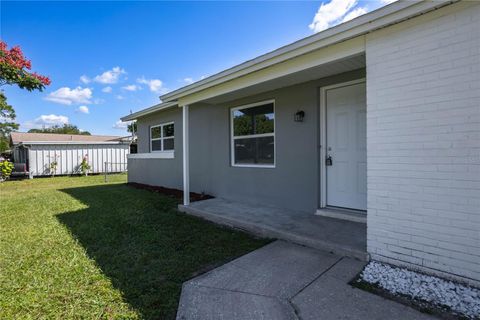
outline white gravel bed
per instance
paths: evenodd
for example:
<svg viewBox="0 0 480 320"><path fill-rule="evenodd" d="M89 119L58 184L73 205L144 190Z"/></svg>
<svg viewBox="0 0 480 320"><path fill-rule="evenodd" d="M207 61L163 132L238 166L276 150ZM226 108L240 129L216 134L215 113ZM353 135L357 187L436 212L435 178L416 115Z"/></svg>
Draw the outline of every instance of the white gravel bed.
<svg viewBox="0 0 480 320"><path fill-rule="evenodd" d="M426 275L402 268L394 267L382 263L371 261L365 268L359 277L367 283L374 284L388 291L393 294L399 294L409 296L415 299L423 300L436 305L449 307L454 312L471 319L480 319L480 289L467 286L433 276Z"/></svg>

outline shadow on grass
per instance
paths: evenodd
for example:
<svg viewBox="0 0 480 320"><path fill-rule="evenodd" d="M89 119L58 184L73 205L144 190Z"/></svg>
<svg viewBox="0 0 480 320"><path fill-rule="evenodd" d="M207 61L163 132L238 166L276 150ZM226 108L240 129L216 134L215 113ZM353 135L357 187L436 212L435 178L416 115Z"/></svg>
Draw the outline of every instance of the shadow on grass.
<svg viewBox="0 0 480 320"><path fill-rule="evenodd" d="M109 277L115 287L122 291L125 300L146 319L171 319L175 318L182 283L196 275L266 244L269 241L256 239L244 233L217 226L197 218L178 213L174 199L143 190L134 189L123 184L62 189L62 191L86 205L86 209L61 214L56 217L66 226L85 249L90 257L94 259L105 275Z"/></svg>

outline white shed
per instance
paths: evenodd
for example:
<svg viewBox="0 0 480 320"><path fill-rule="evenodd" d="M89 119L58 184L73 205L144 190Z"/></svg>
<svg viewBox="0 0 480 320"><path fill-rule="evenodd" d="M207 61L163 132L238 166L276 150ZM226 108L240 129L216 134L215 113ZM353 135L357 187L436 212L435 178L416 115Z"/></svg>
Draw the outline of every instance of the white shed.
<svg viewBox="0 0 480 320"><path fill-rule="evenodd" d="M11 135L11 145L15 163L26 163L30 176L67 175L76 174L80 173L80 164L85 156L91 168L89 173L102 173L106 171L110 173L117 172L125 172L127 169L127 155L129 151L130 139L127 137L111 136L56 134L12 132ZM58 162L54 173L51 166L52 162Z"/></svg>

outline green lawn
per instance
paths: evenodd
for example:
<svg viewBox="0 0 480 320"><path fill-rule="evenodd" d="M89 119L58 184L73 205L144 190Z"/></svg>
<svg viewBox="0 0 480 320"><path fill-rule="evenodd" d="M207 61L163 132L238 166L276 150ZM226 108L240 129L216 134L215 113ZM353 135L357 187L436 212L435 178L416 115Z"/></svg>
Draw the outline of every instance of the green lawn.
<svg viewBox="0 0 480 320"><path fill-rule="evenodd" d="M255 239L246 234L217 226L199 219L177 213L175 200L152 192L132 188L125 185L126 175L109 176L109 183L103 183L103 176L75 177L60 177L6 182L0 184L0 319L174 319L177 307L182 282L208 269L266 244L266 240Z"/></svg>

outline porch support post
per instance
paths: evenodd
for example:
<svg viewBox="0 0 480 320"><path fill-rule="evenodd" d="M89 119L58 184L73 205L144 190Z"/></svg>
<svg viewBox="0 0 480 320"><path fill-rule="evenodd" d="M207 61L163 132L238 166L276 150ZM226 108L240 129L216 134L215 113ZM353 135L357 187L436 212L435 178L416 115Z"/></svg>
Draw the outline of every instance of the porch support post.
<svg viewBox="0 0 480 320"><path fill-rule="evenodd" d="M190 195L189 180L189 106L185 104L182 108L183 122L183 129L182 127L183 132L182 137L183 135L183 144L182 142L183 150L183 205L187 206L190 202L190 198L189 193Z"/></svg>

